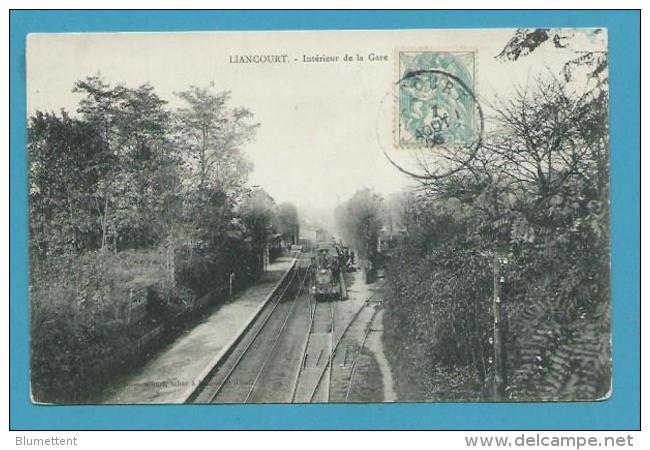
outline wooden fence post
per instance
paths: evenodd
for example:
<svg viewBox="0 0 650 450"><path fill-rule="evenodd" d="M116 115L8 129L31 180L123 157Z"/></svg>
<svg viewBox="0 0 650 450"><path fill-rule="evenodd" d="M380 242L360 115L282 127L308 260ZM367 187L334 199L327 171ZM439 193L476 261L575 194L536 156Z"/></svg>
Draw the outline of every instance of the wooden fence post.
<svg viewBox="0 0 650 450"><path fill-rule="evenodd" d="M505 397L505 389L507 381L505 366L505 356L503 337L503 329L501 303L502 303L501 293L502 273L501 261L499 255L495 254L494 258L493 295L494 337L493 335L494 347L494 396L495 400L503 400Z"/></svg>

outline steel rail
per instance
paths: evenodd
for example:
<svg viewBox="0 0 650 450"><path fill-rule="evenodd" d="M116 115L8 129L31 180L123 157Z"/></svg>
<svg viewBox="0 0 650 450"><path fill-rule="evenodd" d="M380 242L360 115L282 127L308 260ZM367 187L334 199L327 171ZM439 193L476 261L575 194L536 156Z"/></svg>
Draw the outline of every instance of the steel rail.
<svg viewBox="0 0 650 450"><path fill-rule="evenodd" d="M310 263L307 269L296 294L293 299L288 311L269 352L257 374L256 378L251 386L247 395L244 401L247 404L260 379L270 359L274 352L278 342L282 336L297 300L300 296L306 280L309 274Z"/></svg>
<svg viewBox="0 0 650 450"><path fill-rule="evenodd" d="M333 359L334 345L334 338L335 334L334 323L334 314L332 304L333 303L329 302L329 306L331 323L330 344L330 348L331 350L330 355ZM327 401L329 404L331 393L332 368L330 363L328 373Z"/></svg>
<svg viewBox="0 0 650 450"><path fill-rule="evenodd" d="M374 294L364 301L359 309L355 312L346 325L343 329L341 336L338 339L334 347L332 348L327 362L320 373L318 380L310 396L310 402L312 402L320 384L323 378L325 371L330 367L334 357L334 355L338 348L345 335L354 321L356 320L363 309L368 306L369 302L374 296Z"/></svg>
<svg viewBox="0 0 650 450"><path fill-rule="evenodd" d="M252 338L248 343L233 365L226 374L224 378L219 384L210 398L209 402L212 403L221 391L239 365L250 348L264 329L279 304L289 288L293 283L300 269L297 264L285 286L283 286L282 291L277 297L268 315L264 319L259 329L254 334Z"/></svg>
<svg viewBox="0 0 650 450"><path fill-rule="evenodd" d="M313 302L314 307L313 307L308 331L308 335L303 350L303 354L298 372L294 382L294 385L291 402L294 403L298 385L303 371L308 349L309 343L311 339L314 321L318 304L317 300L314 297ZM330 349L333 348L334 342L335 325L333 309L331 300L328 303L330 314ZM312 296L308 293L311 305ZM329 388L328 390L328 398L329 396ZM330 377L331 379L331 372Z"/></svg>
<svg viewBox="0 0 650 450"><path fill-rule="evenodd" d="M296 377L293 386L291 399L291 403L294 403L297 389L306 360L309 343L311 339L317 305L316 301L310 294L308 289L307 292L310 308L310 320L304 347L303 346L302 356ZM313 308L311 307L313 302Z"/></svg>
<svg viewBox="0 0 650 450"><path fill-rule="evenodd" d="M346 388L345 402L348 402L349 397L358 362L359 359L370 331L371 331L372 325L378 311L376 308L370 319L360 346L357 352L353 361L352 369L348 383L347 390Z"/></svg>

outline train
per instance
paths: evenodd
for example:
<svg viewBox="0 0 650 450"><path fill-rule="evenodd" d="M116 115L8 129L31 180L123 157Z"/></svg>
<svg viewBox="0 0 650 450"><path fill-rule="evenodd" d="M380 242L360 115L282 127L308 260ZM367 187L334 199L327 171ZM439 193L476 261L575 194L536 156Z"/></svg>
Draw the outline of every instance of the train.
<svg viewBox="0 0 650 450"><path fill-rule="evenodd" d="M312 267L313 273L311 289L312 295L317 299L341 299L345 296L342 291L341 272L339 258L334 245L332 244L319 243L315 250L316 256L312 256Z"/></svg>
<svg viewBox="0 0 650 450"><path fill-rule="evenodd" d="M312 256L312 269L313 273L311 289L312 295L317 299L333 299L342 300L347 298L347 291L344 278L343 273L353 270L354 253L340 243L337 243L333 236L329 235L327 240L317 242L314 249L314 256ZM325 237L324 233L319 237Z"/></svg>

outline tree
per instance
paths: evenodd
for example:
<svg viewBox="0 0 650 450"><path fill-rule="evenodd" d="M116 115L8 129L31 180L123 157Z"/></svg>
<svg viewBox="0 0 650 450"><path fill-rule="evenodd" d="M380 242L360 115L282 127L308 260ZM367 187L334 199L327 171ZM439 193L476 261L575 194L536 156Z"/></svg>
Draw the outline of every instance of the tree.
<svg viewBox="0 0 650 450"><path fill-rule="evenodd" d="M407 209L409 193L404 191L394 192L387 196L384 206L384 215L383 222L384 222L388 232L392 234L397 232L404 228L406 216L405 216Z"/></svg>
<svg viewBox="0 0 650 450"><path fill-rule="evenodd" d="M287 243L297 244L299 233L299 219L297 209L293 204L285 202L278 205L275 210L275 228Z"/></svg>
<svg viewBox="0 0 650 450"><path fill-rule="evenodd" d="M608 150L607 97L604 90L590 91L587 95L579 96L568 92L565 82L554 79L540 84L532 95L522 94L496 111L501 132L491 141L490 149L503 158L503 168L509 172L509 203L505 204L503 216L509 226L514 268L512 279L530 288L513 292L514 301L519 303L511 313L512 329L511 344L515 352L510 362L513 375L510 390L514 398L542 397L547 398L594 399L606 394L610 383L609 311Z"/></svg>
<svg viewBox="0 0 650 450"><path fill-rule="evenodd" d="M236 287L246 284L259 272L273 223L290 227L296 219L295 211L285 207L281 223L274 217L275 205L267 193L245 186L250 166L238 147L252 138L257 125L251 123L251 113L242 108L228 108L228 94L193 88L178 95L189 104L174 115L149 83L133 88L120 84L112 85L95 75L75 82L74 91L81 96L76 116L37 111L28 121L28 146L30 165L30 291L32 331L32 383L34 395L39 401L84 401L84 396L116 374L126 362L143 356L137 345L143 326L124 322L119 314L129 297L128 287L134 281L151 283L148 288L159 299L160 315L146 317L166 326L178 315L164 314L174 308L163 300L175 299L185 304L208 293L221 298L234 272Z"/></svg>
<svg viewBox="0 0 650 450"><path fill-rule="evenodd" d="M185 166L184 201L184 219L188 226L190 242L199 239L214 243L225 230L233 216L233 208L248 191L245 185L252 166L240 150L240 146L252 139L259 124L251 123L252 113L244 108L233 108L229 106L230 96L229 92L215 92L213 83L206 88L193 87L175 94L187 105L178 109L175 114L175 141L183 156Z"/></svg>
<svg viewBox="0 0 650 450"><path fill-rule="evenodd" d="M341 207L335 212L338 225L345 240L353 247L357 250L357 254L362 258L366 260L372 261L377 252L377 241L379 232L383 224L382 220L383 216L383 198L378 194L371 190L366 188L358 191Z"/></svg>
<svg viewBox="0 0 650 450"><path fill-rule="evenodd" d="M171 215L177 214L178 190L180 183L178 167L179 157L169 140L170 114L165 108L166 102L159 98L148 83L135 89L119 85L113 87L103 81L98 75L75 83L74 91L85 95L80 102L79 112L83 119L99 135L100 153L105 155L99 168L103 175L98 179L92 196L95 212L101 227L101 247L105 250L111 238L113 248L144 245L158 241L165 236L172 220Z"/></svg>
<svg viewBox="0 0 650 450"><path fill-rule="evenodd" d="M103 175L106 167L113 160L112 156L102 151L101 137L95 128L82 121L72 118L64 111L58 116L52 113L39 112L30 118L28 128L28 148L30 163L29 191L30 199L30 243L33 257L45 257L68 252L75 253L81 250L96 248L100 235L97 231L92 198L96 185Z"/></svg>
<svg viewBox="0 0 650 450"><path fill-rule="evenodd" d="M585 29L539 28L535 29L518 29L513 36L506 44L501 52L496 58L503 61L516 61L532 53L541 47L551 45L558 51L562 51L566 56L562 71L563 76L567 82L575 79L575 72L581 68L586 69L587 79L596 79L598 84L607 84L608 53L605 48L606 32L603 28Z"/></svg>
<svg viewBox="0 0 650 450"><path fill-rule="evenodd" d="M508 369L510 373L509 396L518 399L592 399L603 395L609 387L609 320L607 188L607 96L577 95L571 92L565 81L552 77L538 80L536 88L518 91L512 99L493 105L492 132L476 158L454 177L429 183L431 192L439 196L461 200L471 212L467 221L469 239L463 246L488 253L499 252L507 256L510 261L506 277L509 286L505 307L510 320ZM477 272L465 270L463 277L467 284L488 278L490 268L477 265Z"/></svg>
<svg viewBox="0 0 650 450"><path fill-rule="evenodd" d="M498 58L514 62L550 42L567 57L559 78L551 74L536 79L533 86L518 89L512 97L492 104L484 139L474 158L450 176L425 180L407 214L407 238L387 273L393 291L388 301L387 330L416 329L403 334L404 349L412 350L422 371L451 370L458 364L472 362L480 385L490 381L491 367L485 342L492 325L485 301L492 291L490 261L496 252L509 260L504 270L503 306L509 328L507 343L508 397L519 400L560 399L598 399L607 393L611 380L609 307L608 154L608 122L607 53L599 46L584 51L572 45L581 31L539 30L519 30ZM451 153L440 153L457 166L461 160ZM602 31L586 32L589 37L598 36Z"/></svg>
<svg viewBox="0 0 650 450"><path fill-rule="evenodd" d="M175 94L188 105L178 109L176 115L178 140L185 153L190 172L193 178L192 183L200 193L210 187L229 193L243 185L251 168L250 164L242 154L239 147L252 139L259 124L250 122L253 116L251 112L244 108L229 108L230 93L226 91L214 93L214 83L207 88L201 88L193 86L189 89Z"/></svg>
<svg viewBox="0 0 650 450"><path fill-rule="evenodd" d="M124 153L124 181L130 185L126 191L131 193L131 198L120 197L117 206L117 219L125 226L116 225L116 230L122 237L122 245L139 246L159 242L168 235L180 212L181 155L170 139L171 127L171 114L166 108L166 102L155 94L151 85L146 84L133 89L118 87L119 99L117 115L118 144Z"/></svg>
<svg viewBox="0 0 650 450"><path fill-rule="evenodd" d="M273 199L265 190L257 188L251 191L244 199L238 209L238 214L241 217L246 229L246 234L249 240L253 252L257 257L257 266L254 270L258 273L262 271L264 267L264 256L267 244L272 232L273 223L275 219L274 215L275 203Z"/></svg>

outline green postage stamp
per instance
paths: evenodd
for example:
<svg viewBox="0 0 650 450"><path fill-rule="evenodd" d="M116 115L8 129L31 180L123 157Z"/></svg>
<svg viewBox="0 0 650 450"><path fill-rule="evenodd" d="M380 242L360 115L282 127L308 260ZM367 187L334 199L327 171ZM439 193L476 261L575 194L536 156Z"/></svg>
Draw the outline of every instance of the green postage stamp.
<svg viewBox="0 0 650 450"><path fill-rule="evenodd" d="M414 51L398 51L399 70L397 86L396 145L401 148L430 148L442 146L469 146L476 138L477 122L475 89L476 71L476 53L472 51Z"/></svg>

